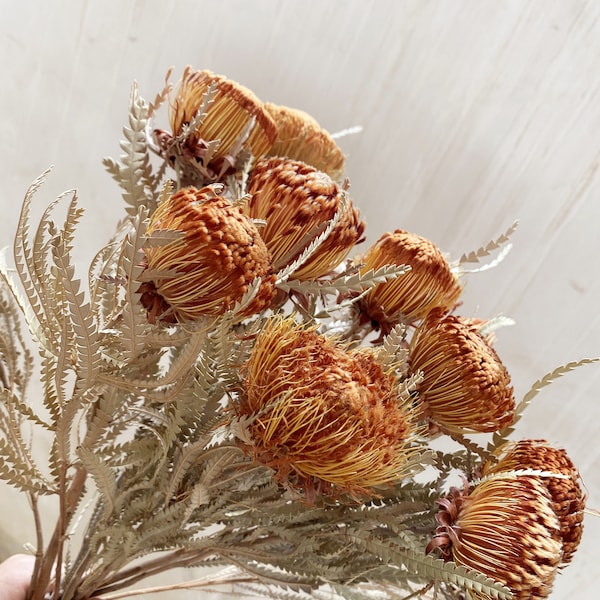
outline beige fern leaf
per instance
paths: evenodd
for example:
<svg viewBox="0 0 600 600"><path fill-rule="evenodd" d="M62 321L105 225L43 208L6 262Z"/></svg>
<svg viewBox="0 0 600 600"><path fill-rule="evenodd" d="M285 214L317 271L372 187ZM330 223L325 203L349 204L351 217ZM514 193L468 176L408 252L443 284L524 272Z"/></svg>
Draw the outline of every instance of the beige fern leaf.
<svg viewBox="0 0 600 600"><path fill-rule="evenodd" d="M497 238L491 241L487 244L474 251L464 254L459 259L458 264L462 265L466 263L479 263L481 258L488 256L497 250L507 245L512 235L519 225L517 220L510 225L508 229Z"/></svg>

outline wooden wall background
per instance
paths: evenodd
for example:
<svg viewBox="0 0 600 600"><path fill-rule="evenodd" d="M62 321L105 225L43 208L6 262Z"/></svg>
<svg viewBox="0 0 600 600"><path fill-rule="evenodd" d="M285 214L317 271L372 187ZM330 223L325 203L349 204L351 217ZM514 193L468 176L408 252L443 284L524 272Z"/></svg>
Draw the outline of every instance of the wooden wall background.
<svg viewBox="0 0 600 600"><path fill-rule="evenodd" d="M302 108L315 116L330 132L361 124L363 133L342 139L353 194L367 220L370 241L391 228L405 228L432 239L454 258L491 240L518 218L513 251L498 268L469 277L463 313L485 317L504 312L518 323L500 333L497 349L513 376L518 397L542 374L567 361L600 354L600 175L600 3L594 0L100 0L24 1L0 0L0 153L1 193L0 245L9 245L25 187L48 165L55 164L54 172L38 197L39 209L66 188L77 187L87 212L79 238L81 274L94 250L110 235L120 206L118 191L99 163L104 155L116 155L132 80L138 80L142 94L151 97L161 88L165 72L172 65L178 73L188 64L222 73L250 87L263 99ZM565 447L584 475L591 507L600 508L599 433L600 366L589 366L552 385L538 397L519 427L519 436L542 437ZM553 599L596 600L598 519L588 516L583 544L571 567L558 579ZM32 539L27 506L3 486L0 490L3 553L10 552ZM194 597L180 592L162 598Z"/></svg>

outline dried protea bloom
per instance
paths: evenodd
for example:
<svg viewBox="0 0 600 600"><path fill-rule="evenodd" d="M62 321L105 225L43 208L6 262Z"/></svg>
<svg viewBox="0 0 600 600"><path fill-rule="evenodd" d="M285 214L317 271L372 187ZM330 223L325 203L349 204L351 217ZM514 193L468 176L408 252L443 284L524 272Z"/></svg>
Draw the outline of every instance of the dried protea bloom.
<svg viewBox="0 0 600 600"><path fill-rule="evenodd" d="M471 569L476 569L506 586L512 591L514 600L536 600L545 598L550 594L562 553L558 519L554 513L549 495L543 484L535 478L527 477L505 478L498 477L484 480L468 492L453 489L448 497L439 500L440 510L436 516L439 526L426 551L439 548L446 559ZM470 589L471 596L478 600L492 600L490 595Z"/></svg>
<svg viewBox="0 0 600 600"><path fill-rule="evenodd" d="M199 189L189 187L179 191L163 202L153 214L147 230L148 235L160 238L162 231L172 236L165 243L151 244L144 248L146 259L146 269L142 275L141 300L148 312L148 318L151 323L160 320L171 322L195 319L205 315L220 315L233 307L244 295L255 280L261 277L262 283L253 299L243 312L244 316L259 311L270 305L274 291L274 278L271 274L270 255L253 223L226 199L217 196L211 186Z"/></svg>
<svg viewBox="0 0 600 600"><path fill-rule="evenodd" d="M261 156L271 147L277 136L277 127L259 99L248 89L236 82L206 70L195 71L187 67L173 103L170 117L173 135L177 138L183 131L184 126L190 123L202 105L203 100L211 85L216 86L216 92L205 116L194 130L186 138L186 148L189 155L202 160L207 143L218 139L221 143L215 153L211 154L210 161L214 169L220 168L224 159L230 157L246 130L251 127L244 144L254 156Z"/></svg>
<svg viewBox="0 0 600 600"><path fill-rule="evenodd" d="M358 302L363 320L371 320L385 332L399 322L410 323L423 319L433 308L441 308L448 312L454 307L461 293L461 285L441 252L432 242L420 236L401 230L384 234L360 259L362 273L388 265L408 265L412 270L397 278L375 286Z"/></svg>
<svg viewBox="0 0 600 600"><path fill-rule="evenodd" d="M336 496L345 491L355 496L374 495L373 488L399 480L407 473L409 462L416 452L412 444L416 431L409 400L399 395L398 382L392 371L386 371L367 349L350 351L312 329L300 325L289 318L271 318L260 333L244 370L243 389L238 407L239 421L246 424L243 439L247 451L251 453L256 461L273 469L280 482L304 493L309 499L318 493Z"/></svg>
<svg viewBox="0 0 600 600"><path fill-rule="evenodd" d="M482 473L486 475L524 469L540 470L567 476L566 478L550 477L539 477L541 481L549 491L554 511L559 519L563 553L561 564L565 565L570 562L580 542L583 530L583 518L585 506L585 498L578 471L564 450L553 447L544 440L523 440L516 442L510 442L501 447L495 457L484 465Z"/></svg>
<svg viewBox="0 0 600 600"><path fill-rule="evenodd" d="M454 315L446 315L439 309L431 312L416 330L409 347L409 363L412 373L423 372L424 380L418 385L419 399L425 416L429 419L433 429L437 428L446 433L493 432L512 423L515 404L509 373L496 353L486 342L475 326Z"/></svg>
<svg viewBox="0 0 600 600"><path fill-rule="evenodd" d="M247 213L251 218L264 220L267 224L259 231L272 255L275 269L281 269L296 260L310 243L321 234L338 211L342 211L339 220L327 238L304 264L292 274L292 278L300 280L315 279L328 273L341 263L355 244L360 241L365 227L364 222L360 220L358 211L346 194L329 176L302 162L279 157L259 159L255 164L248 183L248 193L252 196L247 207Z"/></svg>
<svg viewBox="0 0 600 600"><path fill-rule="evenodd" d="M277 139L267 154L271 156L279 156L286 157L304 162L329 175L333 180L338 181L343 174L345 157L341 150L327 131L321 128L315 119L303 111L296 109L269 103L265 103L264 107L274 120L277 126L278 132Z"/></svg>

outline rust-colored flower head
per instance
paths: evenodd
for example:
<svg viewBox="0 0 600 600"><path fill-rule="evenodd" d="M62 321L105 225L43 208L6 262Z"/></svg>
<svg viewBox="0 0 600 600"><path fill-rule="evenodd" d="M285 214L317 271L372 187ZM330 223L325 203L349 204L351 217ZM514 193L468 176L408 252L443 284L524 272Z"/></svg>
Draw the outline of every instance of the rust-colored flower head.
<svg viewBox="0 0 600 600"><path fill-rule="evenodd" d="M278 132L277 139L266 155L286 157L304 162L329 175L333 180L338 181L342 176L344 168L345 156L329 133L321 127L315 119L303 111L296 109L269 103L265 103L264 107L274 120L277 126Z"/></svg>
<svg viewBox="0 0 600 600"><path fill-rule="evenodd" d="M583 530L583 518L585 506L585 494L582 488L579 472L563 449L554 448L544 440L522 440L517 442L509 442L500 448L494 459L487 462L483 467L482 474L486 475L524 469L540 470L568 476L567 478L547 477L538 478L550 493L553 509L559 519L563 553L561 564L565 565L570 562L579 545Z"/></svg>
<svg viewBox="0 0 600 600"><path fill-rule="evenodd" d="M449 312L456 304L462 289L460 284L440 250L430 241L417 235L401 230L396 230L385 234L357 261L362 263L361 273L388 265L408 265L412 269L405 274L374 287L359 301L359 308L363 319L372 321L386 332L399 322L410 323L423 319L433 308L441 308Z"/></svg>
<svg viewBox="0 0 600 600"><path fill-rule="evenodd" d="M475 326L454 315L445 315L439 308L430 313L417 329L410 343L409 354L410 370L414 373L422 371L425 379L418 387L419 398L424 414L429 420L433 430L437 428L445 433L494 432L512 423L515 405L514 396L508 372L495 351L488 345Z"/></svg>
<svg viewBox="0 0 600 600"><path fill-rule="evenodd" d="M185 71L172 106L170 117L173 136L177 137L182 133L184 126L190 123L202 105L203 100L211 85L216 86L216 93L204 117L193 132L187 137L186 148L190 157L202 159L208 142L220 139L220 144L215 153L210 156L210 163L214 170L221 169L223 161L233 153L233 149L250 125L251 129L244 144L254 156L263 155L271 147L277 136L277 126L261 102L249 89L221 75L217 75L207 70L195 71L188 67Z"/></svg>
<svg viewBox="0 0 600 600"><path fill-rule="evenodd" d="M242 298L256 278L263 279L257 293L242 315L249 315L266 308L270 303L274 294L274 277L271 273L270 255L252 221L240 212L239 208L226 199L216 195L211 186L200 189L192 187L181 189L160 205L153 215L147 230L148 235L160 238L161 232L172 235L165 243L151 244L144 248L146 259L146 268L142 276L141 300L148 312L148 318L151 323L161 320L167 322L193 320L205 315L219 315L234 307Z"/></svg>
<svg viewBox="0 0 600 600"><path fill-rule="evenodd" d="M273 317L260 332L245 368L245 378L238 408L239 421L247 424L242 440L246 449L256 461L273 469L278 480L312 499L317 494L338 495L345 491L357 497L377 495L373 488L397 481L407 474L410 460L416 452L413 442L417 432L409 401L399 394L397 380L393 372L385 371L368 349L348 350L310 328L297 324L292 317L283 318Z"/></svg>
<svg viewBox="0 0 600 600"><path fill-rule="evenodd" d="M266 221L266 225L259 231L273 257L274 268L278 270L292 263L326 228L331 219L341 210L341 217L327 238L304 264L291 277L300 280L315 279L328 273L342 262L356 243L361 240L365 225L360 219L358 211L346 194L329 176L302 162L279 157L258 159L249 178L248 193L252 196L246 209L249 217Z"/></svg>
<svg viewBox="0 0 600 600"><path fill-rule="evenodd" d="M427 549L428 553L438 547L446 559L471 569L476 569L506 586L512 591L514 600L537 600L545 598L550 594L562 554L558 519L554 513L549 495L543 484L534 477L495 477L482 481L469 492L462 492L454 487L448 497L439 500L440 510L436 516L439 526ZM491 600L490 595L470 589L471 596L478 600Z"/></svg>

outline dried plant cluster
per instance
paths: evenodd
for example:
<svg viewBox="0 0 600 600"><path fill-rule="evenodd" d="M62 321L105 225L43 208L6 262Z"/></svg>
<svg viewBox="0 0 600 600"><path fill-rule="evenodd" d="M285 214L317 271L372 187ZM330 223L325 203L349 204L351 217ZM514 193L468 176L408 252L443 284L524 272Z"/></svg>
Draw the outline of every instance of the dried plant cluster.
<svg viewBox="0 0 600 600"><path fill-rule="evenodd" d="M39 177L26 194L10 260L4 256L0 271L0 477L27 495L36 525L36 565L28 600L115 600L146 577L178 567L213 567L209 577L179 586L240 591L279 598L414 598L433 592L437 598L546 598L559 569L570 561L581 537L585 499L578 472L564 451L541 440L508 441L527 403L551 380L592 359L566 365L540 379L518 404L506 369L491 345L502 319L476 320L458 314L466 266L496 252L501 259L513 228L479 250L451 263L432 242L400 229L387 233L360 254L354 248L364 239L365 225L342 177L344 156L333 137L303 111L261 102L251 91L224 77L187 68L175 89L168 83L150 104L133 88L120 160L105 159L105 166L121 188L125 209L113 239L98 251L83 281L76 272L73 256L80 210L75 192L65 194L45 210L38 225L31 221L32 200L47 174ZM35 463L31 444L37 430L49 432L52 442L47 464ZM56 525L43 524L39 506L43 495L57 507ZM164 104L169 112L170 129L152 129ZM31 397L30 382L41 381L42 397ZM58 223L56 207L65 205L67 218Z"/></svg>

